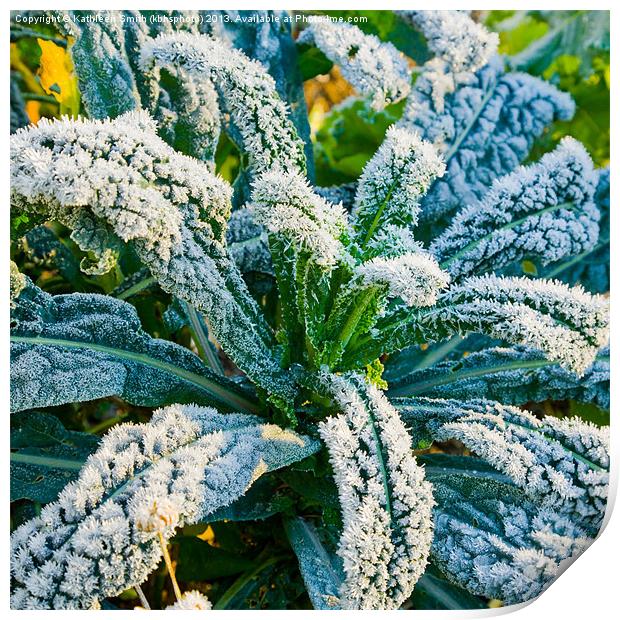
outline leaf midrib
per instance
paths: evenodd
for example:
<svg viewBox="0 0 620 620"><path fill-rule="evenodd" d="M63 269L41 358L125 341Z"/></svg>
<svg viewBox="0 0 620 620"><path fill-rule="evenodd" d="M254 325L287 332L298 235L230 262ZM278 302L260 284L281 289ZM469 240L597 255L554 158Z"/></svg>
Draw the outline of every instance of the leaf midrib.
<svg viewBox="0 0 620 620"><path fill-rule="evenodd" d="M257 404L251 400L243 397L242 395L228 390L218 383L196 373L143 354L89 342L79 342L57 338L17 336L11 336L11 342L29 344L36 346L54 346L64 348L91 350L154 368L179 377L190 383L204 389L217 398L222 404L239 408L244 412L256 413L258 409Z"/></svg>

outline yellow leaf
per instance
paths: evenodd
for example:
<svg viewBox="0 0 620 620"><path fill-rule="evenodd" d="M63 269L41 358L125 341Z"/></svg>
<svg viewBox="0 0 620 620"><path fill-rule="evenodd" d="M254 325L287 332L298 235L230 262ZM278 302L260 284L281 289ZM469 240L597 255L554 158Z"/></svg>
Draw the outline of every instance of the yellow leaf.
<svg viewBox="0 0 620 620"><path fill-rule="evenodd" d="M30 100L26 102L25 107L26 113L31 123L36 124L41 119L40 113L40 109L41 105L39 101Z"/></svg>
<svg viewBox="0 0 620 620"><path fill-rule="evenodd" d="M212 546L217 546L215 538L215 534L211 526L209 524L206 529L200 534L197 537L206 542Z"/></svg>
<svg viewBox="0 0 620 620"><path fill-rule="evenodd" d="M66 49L57 45L51 41L36 39L41 49L40 67L38 73L41 84L46 93L53 96L59 102L61 114L68 114L72 116L78 116L80 99L76 76L75 76L70 55Z"/></svg>

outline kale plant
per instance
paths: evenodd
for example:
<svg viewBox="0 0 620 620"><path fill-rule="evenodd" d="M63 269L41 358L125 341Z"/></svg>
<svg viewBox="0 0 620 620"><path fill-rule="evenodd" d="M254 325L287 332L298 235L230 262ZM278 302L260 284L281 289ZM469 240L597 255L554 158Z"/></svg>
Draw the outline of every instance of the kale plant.
<svg viewBox="0 0 620 620"><path fill-rule="evenodd" d="M511 63L497 54L498 38L463 12L405 11L391 17L424 47L424 59L415 67L396 46L341 20L312 19L294 41L287 12L257 12L246 22L238 12L50 12L57 19L37 34L67 47L79 87L81 113L27 124L15 85L15 132L11 137L11 198L15 263L11 262L11 330L12 492L24 502L11 538L12 607L46 609L111 607L129 590L148 608L152 588L146 584L164 560L172 586L170 609L230 608L250 576L214 598L169 550L205 543L195 535L221 522L269 522L279 549L247 569L251 577L294 552L308 598L315 609L389 609L414 606L477 607L494 598L510 605L536 597L597 536L605 513L609 469L608 428L550 408L543 417L537 403L577 402L609 407L608 302L583 269L578 282L560 266L592 252L609 221L609 173L595 168L584 146L568 136L537 161L527 161L529 151L550 124L574 114L572 98L540 78L507 70ZM317 186L302 85L312 63L337 66L371 114L397 105L400 112L354 185ZM71 415L93 402L116 403L124 415L79 427ZM40 266L59 274L56 295L45 289ZM233 153L236 169L223 178L225 154ZM554 270L568 280L534 277Z"/></svg>

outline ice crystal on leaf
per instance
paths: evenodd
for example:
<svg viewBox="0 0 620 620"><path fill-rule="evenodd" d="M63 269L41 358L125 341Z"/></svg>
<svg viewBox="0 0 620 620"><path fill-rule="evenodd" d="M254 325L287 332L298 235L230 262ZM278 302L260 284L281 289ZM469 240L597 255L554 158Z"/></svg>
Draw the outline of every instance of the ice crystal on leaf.
<svg viewBox="0 0 620 620"><path fill-rule="evenodd" d="M435 144L443 155L446 163L446 174L434 183L422 204L421 219L426 223L449 216L459 206L470 204L483 197L494 179L510 172L524 160L537 137L543 132L544 128L556 119L569 119L574 114L574 104L570 97L550 84L527 74L515 73L504 73L501 58L495 57L475 74L466 73L457 84L448 67L438 59L429 63L418 78L409 96L403 117L398 122L399 126L417 131L422 138Z"/></svg>
<svg viewBox="0 0 620 620"><path fill-rule="evenodd" d="M541 421L528 412L518 408L482 400L466 401L421 399L404 402L401 410L406 421L413 426L412 435L422 437L427 433L436 440L458 439L477 455L505 474L539 506L552 509L570 519L586 531L596 532L602 523L609 481L609 431L576 418L558 419L548 416Z"/></svg>
<svg viewBox="0 0 620 620"><path fill-rule="evenodd" d="M146 42L141 51L141 61L143 68L171 67L184 70L191 75L213 82L237 131L244 151L251 155L250 166L254 172L265 172L276 165L286 171L305 171L305 158L303 144L288 116L287 105L279 98L274 81L261 64L248 58L242 53L208 36L185 33L167 34Z"/></svg>
<svg viewBox="0 0 620 620"><path fill-rule="evenodd" d="M339 205L333 205L314 193L304 178L297 173L284 173L280 171L272 171L261 175L254 183L252 195L256 218L271 233L283 236L292 241L300 251L307 251L318 264L326 266L334 265L338 260L344 258L345 249L340 240L347 227L347 218L344 209Z"/></svg>
<svg viewBox="0 0 620 620"><path fill-rule="evenodd" d="M443 487L440 483L434 487L439 506L436 517L435 536L431 556L444 573L455 583L477 595L501 600L508 605L529 600L537 596L556 578L568 561L575 560L593 541L584 530L551 509L538 507L534 503L519 497L513 497L510 488L503 485L489 497L474 495Z"/></svg>
<svg viewBox="0 0 620 620"><path fill-rule="evenodd" d="M498 34L490 32L482 25L473 21L465 11L432 11L428 10L416 11L398 11L403 18L420 28L426 38L429 49L437 56L446 61L455 73L476 71L486 65L491 57L496 53L499 42Z"/></svg>
<svg viewBox="0 0 620 620"><path fill-rule="evenodd" d="M168 606L166 610L209 610L213 608L209 600L201 593L195 590L184 592L181 599L173 604Z"/></svg>
<svg viewBox="0 0 620 620"><path fill-rule="evenodd" d="M598 223L599 213L593 200L597 179L591 160L580 143L571 138L565 138L555 151L542 157L538 163L516 171L495 181L490 190L481 201L457 212L450 225L432 244L430 250L454 278L482 271L493 271L525 258L536 259L545 264L592 249L597 239L599 231Z"/></svg>
<svg viewBox="0 0 620 620"><path fill-rule="evenodd" d="M406 61L402 54L390 43L381 42L378 37L364 33L356 26L346 23L335 23L328 20L313 21L300 35L298 43L315 44L327 57L339 66L345 79L351 83L361 94L370 98L372 107L379 110L406 97L410 89L410 72Z"/></svg>
<svg viewBox="0 0 620 620"><path fill-rule="evenodd" d="M73 228L73 236L84 249L95 251L105 247L97 266L107 259L110 244L126 241L132 242L138 254L164 289L187 301L211 318L216 337L222 342L230 341L229 355L250 375L270 383L282 372L268 345L272 343L272 335L261 312L247 289L225 248L225 230L230 211L231 188L202 162L178 153L156 135L154 123L146 113L128 113L114 120L98 121L74 120L46 121L18 132L12 138L11 188L13 205L18 212L37 213ZM282 381L280 393L284 399L290 398L290 388ZM110 269L107 263L97 271Z"/></svg>
<svg viewBox="0 0 620 620"><path fill-rule="evenodd" d="M360 244L365 245L388 224L403 227L414 227L417 223L420 199L426 192L432 181L443 174L445 168L440 156L432 144L424 141L414 132L392 126L388 131L385 139L377 152L365 167L360 178L352 214L352 224Z"/></svg>
<svg viewBox="0 0 620 620"><path fill-rule="evenodd" d="M344 607L356 609L382 609L397 608L409 595L426 565L426 559L432 539L431 511L433 504L431 486L424 478L423 468L418 466L412 453L409 436L396 411L382 393L358 377L338 377L332 376L321 378L325 392L331 396L341 413L328 418L319 425L319 432L328 449L340 498L344 525L338 552L343 561L346 578L340 591Z"/></svg>
<svg viewBox="0 0 620 620"><path fill-rule="evenodd" d="M157 566L161 558L160 535L167 541L181 525L195 523L217 509L230 503L243 494L259 475L308 456L319 447L313 440L288 432L273 439L273 430L258 418L237 414L219 415L214 409L174 405L156 412L148 424L123 424L109 431L99 448L86 462L77 481L68 485L60 494L58 501L47 505L39 516L19 527L11 536L12 576L18 584L12 595L13 607L41 609L90 608L107 596L113 596L143 581Z"/></svg>
<svg viewBox="0 0 620 620"><path fill-rule="evenodd" d="M76 476L38 515L18 527L10 537L13 608L96 608L151 575L178 527L224 518L265 518L253 500L269 492L269 515L284 509L283 525L316 608L387 609L403 607L431 560L457 594L520 602L537 595L599 533L608 496L609 430L574 418L538 417L512 405L567 399L609 407L609 301L586 290L606 291L604 260L609 209L609 171L596 171L583 146L568 137L540 160L521 167L535 141L552 122L572 116L573 100L547 81L507 70L495 37L461 11L405 11L401 15L425 35L432 58L420 66L412 86L408 59L393 46L346 23L314 18L294 42L290 29L261 11L253 22L237 11L218 12L216 25L203 13L172 11L164 15L190 21L142 19L148 12L128 11L111 24L88 11L74 11L63 26L88 118L43 119L11 136L12 233L15 259L38 286L11 263L12 407L20 442L15 459L36 457L23 444L32 408L69 406L115 396L133 416L135 406L158 407L148 422L115 425L108 431ZM302 74L316 61L333 61L374 111L403 100L380 115L395 122L355 183L316 188ZM51 246L73 256L56 225L67 226L83 260L70 276ZM169 609L210 609L210 603L199 591L177 591L178 599ZM295 474L326 483L324 511L305 510L316 503ZM434 442L455 441L471 456L422 451ZM522 278L526 259L550 279ZM165 319L141 323L146 305L157 315L163 303ZM307 459L274 483L271 471ZM62 290L105 291L50 295L59 282ZM216 170L237 175L231 186L216 174ZM596 269L573 269L586 256Z"/></svg>
<svg viewBox="0 0 620 620"><path fill-rule="evenodd" d="M512 278L492 276L475 276L451 287L438 299L437 304L426 313L420 314L418 324L414 319L413 326L419 326L421 333L433 338L433 332L446 330L460 333L478 331L515 344L527 345L542 351L551 359L557 360L565 367L581 375L593 361L599 348L608 343L609 334L608 301L601 297L591 295L579 287L570 287L558 281L533 281L526 278Z"/></svg>
<svg viewBox="0 0 620 620"><path fill-rule="evenodd" d="M434 258L426 253L405 253L399 257L389 258L376 257L360 265L355 272L365 285L386 285L389 296L401 298L408 306L414 306L418 307L431 306L436 302L439 292L447 287L449 282L449 276L441 270Z"/></svg>

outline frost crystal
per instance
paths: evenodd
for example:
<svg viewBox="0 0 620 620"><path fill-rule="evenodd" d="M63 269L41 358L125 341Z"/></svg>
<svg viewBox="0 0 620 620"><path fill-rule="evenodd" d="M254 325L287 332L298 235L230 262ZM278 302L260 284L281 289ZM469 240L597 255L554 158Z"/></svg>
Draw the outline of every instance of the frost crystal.
<svg viewBox="0 0 620 620"><path fill-rule="evenodd" d="M593 201L597 178L590 158L581 144L571 138L564 138L555 151L542 157L538 163L518 170L495 181L491 189L480 202L459 211L448 229L432 243L430 250L454 278L482 271L493 271L525 258L538 258L544 264L590 250L597 241L599 212Z"/></svg>
<svg viewBox="0 0 620 620"><path fill-rule="evenodd" d="M420 425L435 440L457 439L477 455L505 474L539 506L555 510L594 535L600 527L605 510L609 480L609 427L602 428L575 418L561 420L547 416L541 421L528 412L517 408L482 400L466 401L421 399L412 401L401 410L406 421L414 425ZM421 431L413 429L414 437Z"/></svg>
<svg viewBox="0 0 620 620"><path fill-rule="evenodd" d="M268 244L267 234L264 229L256 220L255 211L250 205L233 211L228 222L227 235L227 241L229 253L242 273L255 272L273 274L272 262Z"/></svg>
<svg viewBox="0 0 620 620"><path fill-rule="evenodd" d="M345 23L336 23L326 20L322 20L310 24L301 34L298 43L314 44L331 60L340 66L343 76L363 95L371 98L372 107L379 110L406 97L410 89L410 73L405 58L392 44L383 42L375 36L364 34L358 27Z"/></svg>
<svg viewBox="0 0 620 620"><path fill-rule="evenodd" d="M335 264L339 258L343 257L345 251L340 239L347 227L347 216L341 205L333 205L313 192L305 179L297 173L284 173L280 171L272 171L261 175L254 183L252 197L257 222L263 224L269 232L282 236L289 240L300 250L304 250L310 253L317 264L327 266Z"/></svg>
<svg viewBox="0 0 620 620"><path fill-rule="evenodd" d="M563 366L581 375L593 361L599 348L607 344L609 333L608 303L603 297L591 295L578 286L570 287L558 281L531 280L527 278L508 278L493 276L482 276L468 278L461 284L453 286L439 298L437 306L421 317L421 324L433 331L440 331L451 324L460 332L477 331L516 344L523 344L543 351L550 359L559 361Z"/></svg>
<svg viewBox="0 0 620 620"><path fill-rule="evenodd" d="M473 593L486 598L496 598L508 605L526 601L539 595L562 570L566 563L580 555L593 541L583 530L551 509L542 509L527 501L512 502L502 498L489 499L469 498L451 491L447 493L436 486L436 492L440 506L436 513L435 537L431 554L432 559L453 582Z"/></svg>
<svg viewBox="0 0 620 620"><path fill-rule="evenodd" d="M61 493L57 501L44 507L41 514L18 528L11 536L11 569L16 585L12 595L12 607L42 609L90 608L104 597L115 595L143 581L157 566L161 558L159 535L170 539L177 527L197 522L218 508L229 504L243 494L260 473L287 465L312 453L318 446L310 440L289 432L274 440L263 437L275 434L259 418L237 414L220 415L213 409L175 405L156 411L148 424L122 424L110 430L95 453L89 457L77 481L69 484Z"/></svg>
<svg viewBox="0 0 620 620"><path fill-rule="evenodd" d="M166 610L211 610L212 606L209 600L201 592L194 590L190 591L184 592L181 599L175 603L166 607Z"/></svg>
<svg viewBox="0 0 620 620"><path fill-rule="evenodd" d="M207 36L187 33L166 34L146 42L141 51L141 65L146 70L156 67L183 69L189 74L212 82L221 97L224 109L231 115L231 120L239 135L244 151L251 155L250 167L256 173L270 170L276 165L286 171L305 171L304 147L288 115L288 109L277 93L275 82L260 63L246 57L243 53Z"/></svg>
<svg viewBox="0 0 620 620"><path fill-rule="evenodd" d="M425 194L432 181L443 174L445 167L439 155L433 145L423 140L414 132L393 126L389 128L384 142L366 166L360 178L352 214L352 224L360 244L364 245L388 224L405 227L414 227L417 222L420 198Z"/></svg>
<svg viewBox="0 0 620 620"><path fill-rule="evenodd" d="M419 11L410 10L398 12L402 17L420 28L426 38L429 49L437 56L445 60L450 66L453 73L468 72L473 72L483 67L496 52L499 44L499 36L487 30L484 26L473 21L466 12L450 10L430 11Z"/></svg>
<svg viewBox="0 0 620 620"><path fill-rule="evenodd" d="M606 347L598 352L595 361L581 378L548 359L539 351L525 347L517 346L510 348L493 348L474 351L465 356L452 360L445 360L427 368L417 369L407 374L390 375L389 384L390 397L415 396L425 396L431 398L459 398L464 399L485 398L515 405L548 400L575 400L579 402L593 403L604 409L609 409L610 368L609 351Z"/></svg>
<svg viewBox="0 0 620 620"><path fill-rule="evenodd" d="M421 220L431 223L465 205L472 204L483 197L494 179L511 172L526 158L536 137L555 119L568 120L574 112L574 103L569 96L543 80L521 73L503 73L503 62L498 56L475 74L465 74L457 85L446 64L438 59L428 62L408 98L406 108L398 125L418 132L420 136L436 145L446 160L446 174L435 182L422 202ZM436 93L444 91L445 98Z"/></svg>
<svg viewBox="0 0 620 620"><path fill-rule="evenodd" d="M426 253L409 253L393 258L376 257L362 264L355 269L355 273L360 277L364 285L380 284L387 287L389 296L401 298L409 306L423 307L433 305L436 301L440 291L449 285L449 275L441 270L434 258Z"/></svg>
<svg viewBox="0 0 620 620"><path fill-rule="evenodd" d="M430 484L424 480L424 472L411 453L411 443L406 430L396 411L381 392L358 377L345 378L332 375L323 375L323 385L342 413L326 419L319 426L320 435L328 448L341 503L344 527L338 550L343 561L346 577L341 590L344 608L357 609L383 609L398 608L411 593L416 582L425 569L432 538L431 508L434 504Z"/></svg>
<svg viewBox="0 0 620 620"><path fill-rule="evenodd" d="M272 342L272 334L260 310L247 289L225 248L225 229L230 210L231 188L202 162L177 153L155 134L155 124L146 113L128 113L110 121L63 120L51 122L43 120L35 127L19 131L11 137L11 178L12 204L18 211L39 213L73 228L72 235L84 249L99 254L96 272L108 270L108 253L122 240L132 242L139 256L164 289L194 306L209 318L216 338L239 367L256 380L268 384L285 399L290 396L290 382L284 381L276 388L281 369L268 347Z"/></svg>

